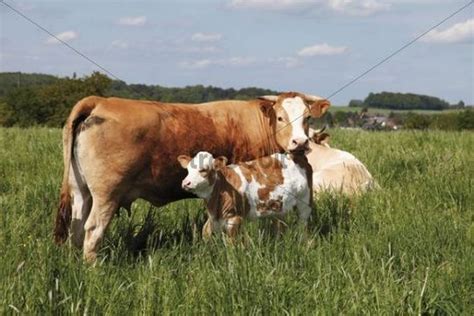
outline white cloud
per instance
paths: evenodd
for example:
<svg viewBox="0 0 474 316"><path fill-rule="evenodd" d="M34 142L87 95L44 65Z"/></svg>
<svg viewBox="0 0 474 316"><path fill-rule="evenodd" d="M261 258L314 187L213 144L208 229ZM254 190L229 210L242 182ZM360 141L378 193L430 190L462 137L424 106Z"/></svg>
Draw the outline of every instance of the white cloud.
<svg viewBox="0 0 474 316"><path fill-rule="evenodd" d="M292 12L297 11L303 12L314 11L324 12L328 10L334 12L350 15L369 15L379 11L385 10L389 8L390 4L381 2L380 0L231 0L230 7L238 9L256 9L272 11Z"/></svg>
<svg viewBox="0 0 474 316"><path fill-rule="evenodd" d="M130 46L129 45L128 42L121 40L114 40L113 42L112 40L111 46L115 48L126 49Z"/></svg>
<svg viewBox="0 0 474 316"><path fill-rule="evenodd" d="M248 66L256 62L256 59L252 57L229 57L231 58L217 59L204 59L192 61L186 61L179 63L180 67L188 69L201 69L206 68L212 66L220 66L225 67L229 66L236 67Z"/></svg>
<svg viewBox="0 0 474 316"><path fill-rule="evenodd" d="M55 35L55 37L49 37L46 41L47 44L56 44L60 43L59 39L60 40L64 42L68 42L73 40L77 38L78 37L78 33L74 31L66 31Z"/></svg>
<svg viewBox="0 0 474 316"><path fill-rule="evenodd" d="M198 32L198 33L193 34L191 40L197 42L214 42L218 41L222 38L222 34L218 33L202 33Z"/></svg>
<svg viewBox="0 0 474 316"><path fill-rule="evenodd" d="M187 47L182 47L178 49L179 52L188 53L215 53L220 51L221 50L217 47L213 46L185 46Z"/></svg>
<svg viewBox="0 0 474 316"><path fill-rule="evenodd" d="M292 10L297 9L308 6L322 1L314 0L231 0L230 6L234 8L259 9L274 10Z"/></svg>
<svg viewBox="0 0 474 316"><path fill-rule="evenodd" d="M422 40L426 42L437 43L455 43L468 41L474 39L474 19L469 19L467 21L455 24L449 28L443 31L435 30L428 33Z"/></svg>
<svg viewBox="0 0 474 316"><path fill-rule="evenodd" d="M318 44L306 47L298 51L297 55L300 56L305 57L309 57L323 55L336 55L341 54L347 51L347 47L343 46L331 46L326 43L322 43L324 44Z"/></svg>
<svg viewBox="0 0 474 316"><path fill-rule="evenodd" d="M180 62L179 65L180 67L190 69L200 69L205 68L209 66L213 63L210 59L201 59L203 60L189 61Z"/></svg>
<svg viewBox="0 0 474 316"><path fill-rule="evenodd" d="M271 63L280 65L284 65L284 67L289 68L293 68L298 66L302 64L301 63L296 57L279 57L277 58L272 58L268 60Z"/></svg>
<svg viewBox="0 0 474 316"><path fill-rule="evenodd" d="M123 17L119 19L118 24L126 26L143 26L145 25L147 21L147 17L145 16L137 16L133 17Z"/></svg>
<svg viewBox="0 0 474 316"><path fill-rule="evenodd" d="M376 0L329 0L329 6L335 11L343 13L346 13L350 15L361 15L365 16L381 11L389 9L390 5L386 3L382 3Z"/></svg>

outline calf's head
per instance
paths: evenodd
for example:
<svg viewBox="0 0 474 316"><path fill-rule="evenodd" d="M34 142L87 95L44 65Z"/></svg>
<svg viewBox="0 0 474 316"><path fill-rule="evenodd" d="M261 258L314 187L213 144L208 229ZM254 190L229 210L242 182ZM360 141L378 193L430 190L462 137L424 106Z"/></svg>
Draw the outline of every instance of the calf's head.
<svg viewBox="0 0 474 316"><path fill-rule="evenodd" d="M192 158L186 155L180 155L177 159L181 166L189 172L182 182L182 188L197 195L198 197L206 199L210 197L215 182L217 178L217 174L216 172L227 164L227 158L223 157L214 158L210 153L202 151L197 154Z"/></svg>
<svg viewBox="0 0 474 316"><path fill-rule="evenodd" d="M261 103L261 108L265 116L269 117L273 130L276 143L285 151L290 152L300 152L309 150L309 139L308 135L309 129L309 119L321 117L326 112L330 105L329 101L321 97L293 92L288 92L276 96L272 95L260 97Z"/></svg>

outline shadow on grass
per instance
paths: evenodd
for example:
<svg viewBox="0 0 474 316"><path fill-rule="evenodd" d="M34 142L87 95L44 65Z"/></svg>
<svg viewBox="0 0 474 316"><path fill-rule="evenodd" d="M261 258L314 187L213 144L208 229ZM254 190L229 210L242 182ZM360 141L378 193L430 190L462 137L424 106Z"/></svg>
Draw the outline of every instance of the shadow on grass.
<svg viewBox="0 0 474 316"><path fill-rule="evenodd" d="M142 256L159 249L170 248L178 244L191 244L201 239L201 230L207 218L204 210L191 214L187 211L185 215L178 216L180 217L177 225L166 225L159 214L167 211L150 207L144 218L137 224L130 220L126 225L121 225L118 229L118 234L123 245L126 251L134 257L138 256Z"/></svg>
<svg viewBox="0 0 474 316"><path fill-rule="evenodd" d="M353 200L346 196L339 194L322 193L318 195L318 199L314 201L315 207L315 211L309 225L309 229L323 237L326 237L333 233L341 231L348 232L350 227L350 220L353 207Z"/></svg>
<svg viewBox="0 0 474 316"><path fill-rule="evenodd" d="M127 223L120 223L117 229L117 233L120 241L110 241L113 248L122 248L134 257L142 256L160 249L168 249L177 245L184 244L189 245L202 240L202 236L201 231L207 219L207 215L205 209L201 209L196 212L187 212L176 215L178 219L171 223L164 221L161 215L164 212L168 212L177 213L175 211L158 209L150 207L143 219L138 224L133 222L133 220L127 220ZM315 209L314 214L308 224L309 231L316 235L323 237L327 237L334 233L341 231L349 231L350 223L350 216L352 208L352 200L342 195L326 194L321 194L315 202ZM269 221L260 221L257 224L259 232L269 241L275 239L275 233L272 229ZM287 222L290 229L298 223L294 211Z"/></svg>

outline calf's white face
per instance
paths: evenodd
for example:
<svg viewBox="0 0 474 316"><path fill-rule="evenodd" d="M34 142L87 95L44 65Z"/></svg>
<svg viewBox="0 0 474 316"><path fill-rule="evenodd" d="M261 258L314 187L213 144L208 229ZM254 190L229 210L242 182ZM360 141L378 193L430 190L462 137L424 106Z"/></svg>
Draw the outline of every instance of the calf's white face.
<svg viewBox="0 0 474 316"><path fill-rule="evenodd" d="M214 181L215 177L213 167L214 159L211 153L205 152L199 152L196 156L192 158L185 155L181 155L177 158L179 162L183 168L187 169L188 173L186 177L182 180L182 187L184 190L192 192L201 197L205 197L203 195L207 194Z"/></svg>
<svg viewBox="0 0 474 316"><path fill-rule="evenodd" d="M201 151L193 158L186 155L180 155L177 159L183 168L187 169L188 173L182 182L182 188L187 191L191 192L202 198L206 199L210 198L215 182L217 179L217 171L225 167L227 163L227 158L223 156L215 158L208 152Z"/></svg>

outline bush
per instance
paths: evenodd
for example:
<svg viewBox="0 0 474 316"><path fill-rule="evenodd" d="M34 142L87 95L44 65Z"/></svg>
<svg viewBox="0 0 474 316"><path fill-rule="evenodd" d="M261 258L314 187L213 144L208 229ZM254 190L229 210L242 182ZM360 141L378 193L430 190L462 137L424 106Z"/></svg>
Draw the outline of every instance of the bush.
<svg viewBox="0 0 474 316"><path fill-rule="evenodd" d="M458 129L473 130L474 128L474 111L473 109L469 109L458 113L457 121Z"/></svg>
<svg viewBox="0 0 474 316"><path fill-rule="evenodd" d="M430 126L432 119L429 115L420 114L414 113L409 113L405 121L404 127L408 129L426 129Z"/></svg>
<svg viewBox="0 0 474 316"><path fill-rule="evenodd" d="M445 130L455 130L459 129L458 124L458 117L460 113L445 113L447 114L434 115L432 116L432 120L430 124L430 128L434 129Z"/></svg>

